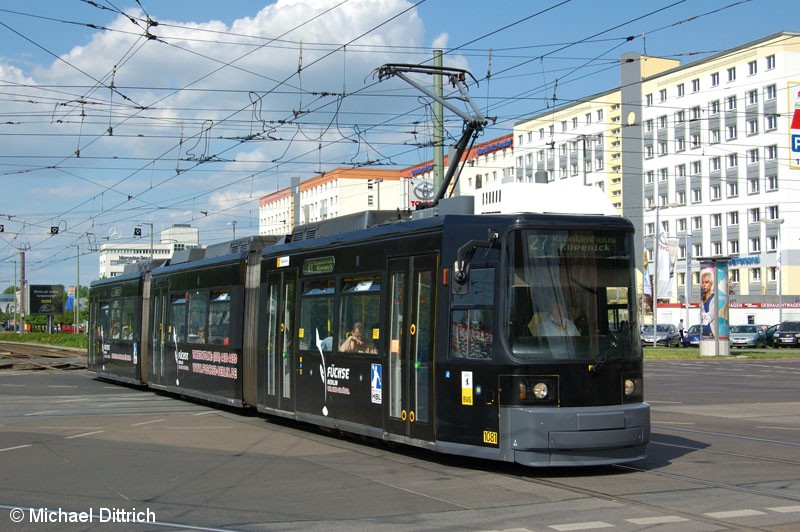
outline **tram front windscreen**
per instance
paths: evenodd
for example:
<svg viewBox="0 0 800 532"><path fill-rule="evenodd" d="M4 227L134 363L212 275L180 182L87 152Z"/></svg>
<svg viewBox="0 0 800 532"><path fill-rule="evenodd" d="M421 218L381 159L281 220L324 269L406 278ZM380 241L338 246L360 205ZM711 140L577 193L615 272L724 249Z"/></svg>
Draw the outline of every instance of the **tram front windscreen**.
<svg viewBox="0 0 800 532"><path fill-rule="evenodd" d="M632 234L621 232L580 230L522 229L510 233L505 247L506 259L504 309L507 342L513 357L522 361L553 360L603 360L626 357L641 357L641 348L635 330L634 270L632 257L633 245Z"/></svg>

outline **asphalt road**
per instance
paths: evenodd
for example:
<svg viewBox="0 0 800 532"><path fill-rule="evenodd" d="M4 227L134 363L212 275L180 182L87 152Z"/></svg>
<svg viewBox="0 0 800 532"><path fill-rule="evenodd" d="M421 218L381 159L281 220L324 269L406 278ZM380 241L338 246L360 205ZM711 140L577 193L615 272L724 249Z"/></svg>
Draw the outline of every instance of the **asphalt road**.
<svg viewBox="0 0 800 532"><path fill-rule="evenodd" d="M0 372L0 530L99 530L386 531L589 530L602 528L624 530L800 530L800 360L715 360L646 362L646 396L652 407L653 440L646 460L623 466L576 469L536 470L345 439L291 423L215 408L151 392L98 381L85 371Z"/></svg>

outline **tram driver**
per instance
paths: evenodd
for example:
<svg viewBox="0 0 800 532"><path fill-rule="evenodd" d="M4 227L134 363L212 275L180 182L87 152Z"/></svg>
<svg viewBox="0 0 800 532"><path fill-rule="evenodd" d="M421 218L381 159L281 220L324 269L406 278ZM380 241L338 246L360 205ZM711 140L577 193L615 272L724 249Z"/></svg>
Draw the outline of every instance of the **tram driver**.
<svg viewBox="0 0 800 532"><path fill-rule="evenodd" d="M528 325L530 331L533 336L580 336L581 334L578 328L570 318L567 308L561 306L556 298L550 298L549 312L538 312L533 316Z"/></svg>

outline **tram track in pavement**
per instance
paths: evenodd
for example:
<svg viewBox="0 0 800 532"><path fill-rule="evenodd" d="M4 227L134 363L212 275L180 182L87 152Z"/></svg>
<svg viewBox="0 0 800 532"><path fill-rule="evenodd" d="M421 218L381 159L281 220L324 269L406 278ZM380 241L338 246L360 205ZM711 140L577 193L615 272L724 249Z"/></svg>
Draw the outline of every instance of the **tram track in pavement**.
<svg viewBox="0 0 800 532"><path fill-rule="evenodd" d="M58 369L63 370L86 369L87 365L87 358L86 349L18 342L1 341L0 346L0 370L35 370Z"/></svg>

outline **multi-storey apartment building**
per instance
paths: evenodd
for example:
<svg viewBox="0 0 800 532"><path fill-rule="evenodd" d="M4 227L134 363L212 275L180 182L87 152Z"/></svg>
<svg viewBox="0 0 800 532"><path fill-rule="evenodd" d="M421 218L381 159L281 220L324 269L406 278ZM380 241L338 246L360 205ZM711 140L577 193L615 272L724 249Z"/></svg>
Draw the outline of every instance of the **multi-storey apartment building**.
<svg viewBox="0 0 800 532"><path fill-rule="evenodd" d="M160 232L160 236L158 241L118 243L105 243L100 246L99 253L99 278L106 278L114 277L122 273L127 264L149 260L170 259L176 251L200 247L199 238L199 229L185 224L174 224Z"/></svg>
<svg viewBox="0 0 800 532"><path fill-rule="evenodd" d="M652 243L658 230L678 239L678 249L673 301L681 301L688 285L690 302L698 299L699 269L692 257L728 258L732 323L742 323L759 308L776 308L780 299L784 311L759 314L777 322L778 314L800 317L796 299L800 291L798 238L800 190L794 185L800 177L800 165L794 164L790 133L793 103L800 88L800 34L778 33L711 57L644 78L636 89L640 93L641 175L625 175L626 195L629 182L641 178L643 200L641 210L643 244L652 254ZM623 88L623 100L634 104ZM646 59L636 56L630 66ZM636 152L623 151L626 158Z"/></svg>

